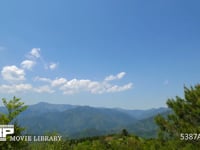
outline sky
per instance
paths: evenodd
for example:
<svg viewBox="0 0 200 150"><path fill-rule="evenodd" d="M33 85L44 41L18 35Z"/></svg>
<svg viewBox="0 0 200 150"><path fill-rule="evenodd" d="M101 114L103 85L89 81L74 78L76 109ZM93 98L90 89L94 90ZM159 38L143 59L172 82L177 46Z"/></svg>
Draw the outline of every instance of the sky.
<svg viewBox="0 0 200 150"><path fill-rule="evenodd" d="M148 1L150 0L128 0L124 1L120 0L51 0L22 0L18 1L0 1L0 97L10 99L14 96L20 97L25 104L35 104L39 102L44 102L60 104L86 105L100 107L135 109L145 109L161 107L165 107L167 99L173 98L177 95L183 97L183 86L189 87L199 83L200 71L200 10L199 8L200 2L196 0L191 1L171 0L164 1L158 0Z"/></svg>

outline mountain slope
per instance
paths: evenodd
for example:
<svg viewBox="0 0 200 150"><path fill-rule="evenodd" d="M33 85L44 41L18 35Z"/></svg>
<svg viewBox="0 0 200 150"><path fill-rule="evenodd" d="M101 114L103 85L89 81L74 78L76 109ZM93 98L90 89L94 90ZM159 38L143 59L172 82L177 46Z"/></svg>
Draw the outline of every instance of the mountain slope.
<svg viewBox="0 0 200 150"><path fill-rule="evenodd" d="M63 135L63 136L76 137L93 136L119 132L121 129L125 128L131 133L142 136L146 137L150 137L155 136L155 132L157 128L154 122L154 116L160 113L166 112L169 109L165 108L142 110L135 110L115 109L101 108L97 108L86 106L78 106L63 104L51 104L42 102L37 104L28 106L28 109L20 114L17 119L21 126L26 127L27 134L42 135L46 132L50 132L55 131ZM0 106L0 112L5 113L5 108Z"/></svg>
<svg viewBox="0 0 200 150"><path fill-rule="evenodd" d="M35 113L39 115L46 113L53 112L60 112L71 109L78 107L74 105L64 104L52 104L44 102L41 102L33 105L29 105L27 110L24 111L24 113L23 111L21 115L30 115L31 113Z"/></svg>
<svg viewBox="0 0 200 150"><path fill-rule="evenodd" d="M21 125L27 127L28 132L34 134L41 134L41 132L54 131L56 131L63 134L64 135L69 135L89 129L95 129L101 131L108 131L120 128L120 127L128 125L128 124L136 122L137 120L130 116L124 113L120 112L110 109L106 109L94 108L86 106L79 106L79 107L71 109L61 112L53 112L45 113L42 115L29 116L24 116L19 118L19 121Z"/></svg>
<svg viewBox="0 0 200 150"><path fill-rule="evenodd" d="M126 128L129 132L139 136L142 137L148 138L152 138L157 136L158 126L156 124L154 119L156 115L159 115L157 114L153 116L139 121L132 124L129 124ZM165 117L170 113L172 112L168 110L169 111L165 111L161 113L159 113L159 114Z"/></svg>
<svg viewBox="0 0 200 150"><path fill-rule="evenodd" d="M133 110L119 109L115 109L117 110L125 113L139 120L143 120L144 119L149 118L156 115L157 114L169 111L169 109L164 107L160 107L162 108L155 108L144 110Z"/></svg>

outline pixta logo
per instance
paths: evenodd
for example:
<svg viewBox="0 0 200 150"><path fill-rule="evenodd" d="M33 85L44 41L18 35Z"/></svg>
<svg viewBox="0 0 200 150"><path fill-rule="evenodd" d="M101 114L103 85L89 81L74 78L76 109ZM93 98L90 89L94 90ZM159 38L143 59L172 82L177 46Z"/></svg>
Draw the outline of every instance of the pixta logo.
<svg viewBox="0 0 200 150"><path fill-rule="evenodd" d="M6 136L14 133L14 125L0 125L0 141L6 141Z"/></svg>

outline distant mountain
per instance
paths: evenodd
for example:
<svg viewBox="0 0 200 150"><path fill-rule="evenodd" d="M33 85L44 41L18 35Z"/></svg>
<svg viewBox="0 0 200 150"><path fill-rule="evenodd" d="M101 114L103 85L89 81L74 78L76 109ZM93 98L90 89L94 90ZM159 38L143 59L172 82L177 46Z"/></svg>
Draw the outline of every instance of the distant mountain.
<svg viewBox="0 0 200 150"><path fill-rule="evenodd" d="M108 134L120 131L121 129L126 128L128 131L137 135L141 135L147 137L151 137L155 135L155 130L157 127L153 121L154 116L160 113L164 113L169 110L166 108L143 110L135 110L115 109L101 108L97 108L86 106L78 106L63 104L52 104L41 102L34 105L30 105L26 111L22 112L18 118L20 125L26 127L27 134L41 135L47 132L51 132L55 131L65 136L76 138L76 137L95 136L99 135ZM5 108L0 107L0 112L5 112Z"/></svg>
<svg viewBox="0 0 200 150"><path fill-rule="evenodd" d="M156 115L159 115L157 114L155 114L155 115L148 118L146 118L142 120L140 120L132 124L129 124L129 125L125 127L129 132L139 136L142 137L148 138L152 138L157 136L157 133L158 127L155 122L155 119L154 119ZM160 113L159 114L161 115L165 117L172 111L168 110Z"/></svg>
<svg viewBox="0 0 200 150"><path fill-rule="evenodd" d="M51 112L45 113L42 115L36 115L32 116L26 115L18 117L21 124L21 125L27 127L29 133L36 134L41 134L41 132L56 131L65 135L69 136L74 133L81 132L88 129L95 129L101 131L108 131L120 128L121 126L125 126L131 123L133 123L137 121L137 120L130 116L124 113L120 112L110 109L106 109L94 108L86 106L81 106L61 112L58 111L56 112Z"/></svg>
<svg viewBox="0 0 200 150"><path fill-rule="evenodd" d="M154 108L146 110L133 110L119 109L115 109L117 110L125 113L128 114L133 117L139 120L141 120L157 115L157 114L169 111L169 108L161 107L159 108Z"/></svg>
<svg viewBox="0 0 200 150"><path fill-rule="evenodd" d="M71 109L78 107L74 105L64 104L52 104L44 102L42 102L32 105L28 106L28 109L21 113L24 115L30 114L33 113L38 113L36 114L40 115L44 113L55 112L60 112Z"/></svg>

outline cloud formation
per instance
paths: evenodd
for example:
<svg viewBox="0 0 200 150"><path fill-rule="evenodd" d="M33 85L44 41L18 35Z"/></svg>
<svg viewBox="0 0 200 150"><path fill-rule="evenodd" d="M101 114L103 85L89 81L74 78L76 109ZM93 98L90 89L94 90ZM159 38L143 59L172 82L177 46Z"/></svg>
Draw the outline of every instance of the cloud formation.
<svg viewBox="0 0 200 150"><path fill-rule="evenodd" d="M54 90L50 89L52 88L47 85L36 87L34 87L30 84L2 84L4 85L0 85L0 92L3 93L11 93L24 92L22 93L29 92L44 93L54 93Z"/></svg>
<svg viewBox="0 0 200 150"><path fill-rule="evenodd" d="M131 88L132 88L132 83L128 83L128 84L121 86L116 85L112 86L106 90L108 91L106 92L110 92L108 93L113 92L118 92L125 91Z"/></svg>
<svg viewBox="0 0 200 150"><path fill-rule="evenodd" d="M57 78L53 80L48 78L40 77L36 77L34 81L43 82L49 83L49 87L50 86L55 89L55 88L61 91L62 91L63 94L74 94L82 92L88 92L94 94L112 93L125 91L131 89L133 86L132 82L124 85L115 85L110 83L106 80L102 81L94 81L87 79L79 79L73 78L75 79L67 80L66 78L60 77L62 78ZM115 77L117 79L121 79L127 73L123 72L122 73L118 73ZM105 80L107 78L106 76Z"/></svg>
<svg viewBox="0 0 200 150"><path fill-rule="evenodd" d="M40 77L39 78L38 76L34 78L34 81L39 81L51 83L52 81L52 80L48 78Z"/></svg>
<svg viewBox="0 0 200 150"><path fill-rule="evenodd" d="M56 63L52 63L49 65L49 69L52 70L56 69L57 65Z"/></svg>
<svg viewBox="0 0 200 150"><path fill-rule="evenodd" d="M67 79L63 78L57 78L51 82L51 85L54 87L62 85L66 83L67 83Z"/></svg>
<svg viewBox="0 0 200 150"><path fill-rule="evenodd" d="M73 79L69 81L59 88L64 92L62 93L66 94L71 93L69 94L79 93L83 91L86 91L95 94L112 93L119 92L131 89L132 87L132 83L129 83L121 86L117 85L113 85L105 82L100 82L88 80L81 80Z"/></svg>
<svg viewBox="0 0 200 150"><path fill-rule="evenodd" d="M31 70L34 65L36 64L36 62L31 60L25 60L21 63L21 67L25 69Z"/></svg>
<svg viewBox="0 0 200 150"><path fill-rule="evenodd" d="M34 48L30 51L30 55L33 57L38 58L40 57L40 48Z"/></svg>
<svg viewBox="0 0 200 150"><path fill-rule="evenodd" d="M121 80L127 74L124 72L119 72L118 74L114 75L110 75L106 77L101 81L95 81L88 79L79 79L75 78L73 79L69 79L62 77L57 77L53 79L50 78L37 76L31 79L27 77L25 77L27 71L37 67L33 67L40 63L45 64L47 67L49 69L44 71L52 70L56 69L58 65L58 63L47 63L43 60L41 55L40 52L40 48L34 48L27 54L26 59L22 61L18 67L15 65L8 66L4 66L1 71L1 73L2 77L7 84L1 84L0 82L0 92L3 93L29 92L44 93L52 93L60 91L64 94L74 94L84 92L95 94L112 93L125 91L131 89L133 85L132 83L128 83L123 85L117 85L112 83L111 81L116 80Z"/></svg>
<svg viewBox="0 0 200 150"><path fill-rule="evenodd" d="M42 93L54 93L54 89L53 91L48 85L43 85L45 86L41 86L34 89L35 92Z"/></svg>
<svg viewBox="0 0 200 150"><path fill-rule="evenodd" d="M28 84L15 84L7 85L3 84L5 85L0 85L0 92L3 93L13 93L20 92L24 92L28 91L32 89L32 85Z"/></svg>
<svg viewBox="0 0 200 150"><path fill-rule="evenodd" d="M105 81L109 81L122 79L126 74L125 72L122 72L118 73L118 74L114 76L115 75L111 75L105 78Z"/></svg>
<svg viewBox="0 0 200 150"><path fill-rule="evenodd" d="M3 78L3 79L9 82L13 82L26 80L25 79L25 74L24 70L19 68L14 65L10 66L7 66L3 67L2 72L1 70L1 74Z"/></svg>

